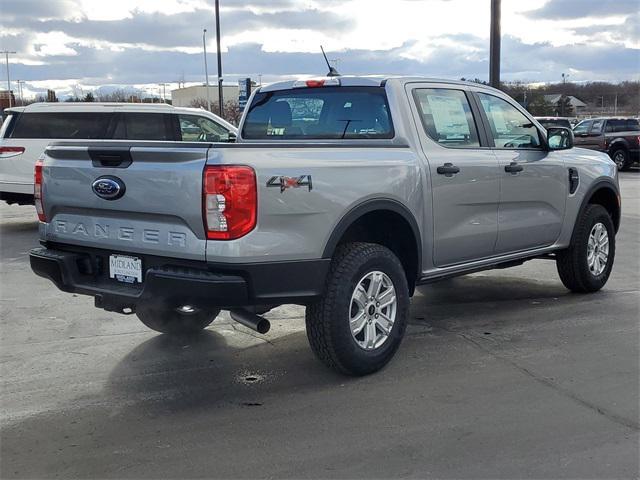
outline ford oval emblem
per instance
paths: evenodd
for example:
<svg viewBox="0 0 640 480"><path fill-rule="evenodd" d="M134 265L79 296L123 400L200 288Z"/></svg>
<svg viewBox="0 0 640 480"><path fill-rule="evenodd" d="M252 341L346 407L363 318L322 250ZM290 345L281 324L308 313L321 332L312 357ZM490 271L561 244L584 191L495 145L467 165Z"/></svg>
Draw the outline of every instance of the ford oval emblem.
<svg viewBox="0 0 640 480"><path fill-rule="evenodd" d="M115 200L122 197L125 192L125 185L119 178L110 176L104 176L96 179L92 185L92 189L98 197L108 200Z"/></svg>

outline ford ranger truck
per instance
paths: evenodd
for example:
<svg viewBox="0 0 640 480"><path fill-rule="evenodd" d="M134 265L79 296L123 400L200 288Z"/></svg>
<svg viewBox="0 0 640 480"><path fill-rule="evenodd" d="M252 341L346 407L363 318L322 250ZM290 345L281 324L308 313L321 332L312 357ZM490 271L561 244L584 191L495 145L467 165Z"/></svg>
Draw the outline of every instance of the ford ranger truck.
<svg viewBox="0 0 640 480"><path fill-rule="evenodd" d="M33 272L51 280L60 290L93 296L97 307L116 312L135 313L146 326L169 335L197 331L208 326L223 308L240 322L264 333L269 326L262 314L283 303L306 306L306 331L313 352L328 366L346 374L365 375L382 368L396 353L407 327L410 298L418 285L483 270L513 266L534 259L554 259L562 283L573 292L595 292L604 286L612 271L621 209L616 165L603 153L573 147L572 131L562 128L545 129L511 98L494 88L472 83L421 78L332 77L276 83L258 88L252 95L240 125L237 143L120 142L49 145L35 169L35 196L42 247L29 253Z"/></svg>

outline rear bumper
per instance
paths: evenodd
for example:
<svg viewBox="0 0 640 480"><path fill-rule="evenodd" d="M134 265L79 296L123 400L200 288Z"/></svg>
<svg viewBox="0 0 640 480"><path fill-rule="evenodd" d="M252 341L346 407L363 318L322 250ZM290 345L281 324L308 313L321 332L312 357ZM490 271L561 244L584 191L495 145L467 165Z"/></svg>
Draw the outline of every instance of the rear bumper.
<svg viewBox="0 0 640 480"><path fill-rule="evenodd" d="M125 284L109 278L108 267L108 257L112 252L95 249L81 249L74 247L61 246L50 248L37 248L30 252L31 269L39 276L49 279L62 291L94 296L97 307L112 311L122 312L124 308L134 308L140 304L154 302L171 306L190 305L205 307L229 308L260 305L275 305L287 303L306 304L321 295L329 265L329 259L308 261L241 264L208 264L204 262L187 261L133 254L142 259L144 282L140 284Z"/></svg>

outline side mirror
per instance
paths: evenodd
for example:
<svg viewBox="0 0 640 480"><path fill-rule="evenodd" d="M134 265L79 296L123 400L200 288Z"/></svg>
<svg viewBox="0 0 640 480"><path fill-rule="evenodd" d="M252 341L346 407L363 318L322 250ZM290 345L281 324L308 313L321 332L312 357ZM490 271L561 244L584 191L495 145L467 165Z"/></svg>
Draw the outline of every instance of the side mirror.
<svg viewBox="0 0 640 480"><path fill-rule="evenodd" d="M228 137L228 142L235 142L237 139L237 134L233 132L229 132Z"/></svg>
<svg viewBox="0 0 640 480"><path fill-rule="evenodd" d="M573 132L569 129L562 127L549 127L547 130L547 144L549 150L562 150L569 149L573 148Z"/></svg>

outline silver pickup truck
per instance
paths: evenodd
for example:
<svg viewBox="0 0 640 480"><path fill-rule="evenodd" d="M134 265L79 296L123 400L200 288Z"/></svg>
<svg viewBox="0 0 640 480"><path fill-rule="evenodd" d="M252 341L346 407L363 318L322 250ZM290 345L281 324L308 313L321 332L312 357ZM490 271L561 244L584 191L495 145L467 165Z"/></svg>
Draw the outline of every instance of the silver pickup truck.
<svg viewBox="0 0 640 480"><path fill-rule="evenodd" d="M57 143L49 146L35 168L35 195L42 247L30 252L32 269L64 291L95 296L95 306L120 313L135 313L148 327L170 335L206 328L223 308L236 320L263 333L269 326L262 314L281 303L306 305L306 327L312 350L325 364L345 374L364 375L382 368L398 349L407 324L410 298L418 285L481 270L514 266L535 258L555 258L562 283L573 292L595 292L604 286L612 270L621 209L616 166L604 153L574 148L571 131L561 128L544 129L511 98L497 90L473 83L417 78L331 77L278 83L256 89L248 104L236 143L116 142Z"/></svg>

